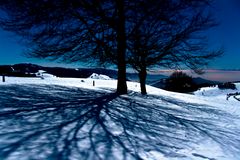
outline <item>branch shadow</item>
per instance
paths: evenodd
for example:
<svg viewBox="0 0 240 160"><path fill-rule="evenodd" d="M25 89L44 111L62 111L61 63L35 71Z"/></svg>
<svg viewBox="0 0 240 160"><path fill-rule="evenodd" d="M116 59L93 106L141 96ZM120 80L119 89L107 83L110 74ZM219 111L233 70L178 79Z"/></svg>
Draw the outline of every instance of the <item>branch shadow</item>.
<svg viewBox="0 0 240 160"><path fill-rule="evenodd" d="M240 139L239 137L240 131L236 130L231 130L222 126L223 123L238 118L213 108L179 101L168 97L148 96L141 96L137 93L131 93L131 96L119 96L112 90L96 91L80 88L43 85L8 85L10 86L0 86L0 159L35 159L115 159L146 159L151 158L151 152L158 152L167 157L187 157L180 150L188 148L204 139L209 138L223 147L230 148L240 153L239 147ZM193 154L198 156L198 152Z"/></svg>

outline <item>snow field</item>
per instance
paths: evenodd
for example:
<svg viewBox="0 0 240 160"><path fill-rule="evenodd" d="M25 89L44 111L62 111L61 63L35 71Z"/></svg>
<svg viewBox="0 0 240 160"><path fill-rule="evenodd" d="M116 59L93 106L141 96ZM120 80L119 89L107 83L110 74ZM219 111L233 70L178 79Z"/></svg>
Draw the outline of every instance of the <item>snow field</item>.
<svg viewBox="0 0 240 160"><path fill-rule="evenodd" d="M116 89L117 81L112 79L105 80L105 76L100 78L96 75L87 79L69 78L28 78L6 77L6 83L0 82L0 94L8 96L9 99L0 98L0 104L5 105L11 104L9 108L1 108L0 115L14 111L11 107L23 104L34 103L32 107L43 107L42 115L34 112L29 115L32 117L27 123L40 124L43 126L37 128L46 128L46 134L40 140L53 143L47 137L51 135L54 136L54 132L47 133L48 129L52 127L53 123L62 124L67 124L61 131L62 136L58 141L58 148L62 153L65 147L62 139L69 134L69 140L74 136L74 128L83 122L77 121L73 121L74 116L81 115L85 115L88 111L83 112L78 110L74 105L84 105L87 101L94 112L98 112L96 106L102 108L98 117L104 121L92 128L92 123L97 120L91 119L79 130L79 148L85 150L89 150L92 146L88 138L81 140L81 136L91 133L93 143L96 143L96 150L89 155L89 158L96 158L95 152L99 152L98 156L104 159L104 152L109 144L103 144L98 146L97 141L93 136L104 136L105 131L100 127L106 127L107 132L113 140L113 147L109 156L115 159L123 159L124 148L120 147L122 142L129 150L129 159L141 158L148 160L204 160L240 160L240 103L232 98L226 101L226 94L237 91L225 90L219 90L215 87L203 88L192 95L170 92L153 87L147 86L148 95L144 96L140 95L140 87L139 83L133 82L127 82L129 94L118 97L106 97L106 107L104 98L98 99L98 95L110 93ZM11 141L6 141L6 137L11 136L20 131L29 127L21 124L22 119L17 118L13 120L14 115L5 119L0 119L0 127L3 127L0 133L0 141L4 146L9 147L8 145L18 140L17 136ZM22 155L27 159L37 153L39 147L34 150L33 155L24 154L24 150L19 149L11 154L8 159L15 159ZM67 106L63 113L55 113L53 104L61 106ZM52 154L53 150L49 149L39 154L43 158ZM10 128L13 129L10 124L14 121L19 120L19 124L15 124L13 133L6 129ZM70 159L78 159L79 156L74 149ZM8 148L0 150L0 158L5 155ZM239 92L240 84L236 84ZM29 116L26 112L22 116ZM65 122L69 116L70 121ZM131 154L138 155L135 158ZM44 121L52 119L47 123ZM51 106L45 109L44 106ZM28 131L23 133L27 135ZM91 114L86 117L91 117ZM38 147L38 140L36 144ZM124 124L125 121L128 125Z"/></svg>

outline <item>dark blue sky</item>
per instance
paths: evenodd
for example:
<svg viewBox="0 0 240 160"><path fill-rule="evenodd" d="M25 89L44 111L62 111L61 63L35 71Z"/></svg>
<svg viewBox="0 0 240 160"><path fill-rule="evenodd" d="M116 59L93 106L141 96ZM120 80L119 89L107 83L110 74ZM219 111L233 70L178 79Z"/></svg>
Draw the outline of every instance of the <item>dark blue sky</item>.
<svg viewBox="0 0 240 160"><path fill-rule="evenodd" d="M215 47L224 46L225 50L224 56L221 57L213 61L209 66L209 68L216 69L240 69L240 4L239 6L233 3L234 0L217 0L218 5L214 6L214 10L216 14L216 17L220 20L221 25L214 29L208 32L210 46L214 48ZM67 65L54 62L44 61L46 60L31 59L27 58L22 55L23 49L24 51L24 46L19 43L17 38L11 33L0 30L0 65L4 64L27 63L25 62L33 63L50 66L64 66L73 67L82 66L79 64Z"/></svg>

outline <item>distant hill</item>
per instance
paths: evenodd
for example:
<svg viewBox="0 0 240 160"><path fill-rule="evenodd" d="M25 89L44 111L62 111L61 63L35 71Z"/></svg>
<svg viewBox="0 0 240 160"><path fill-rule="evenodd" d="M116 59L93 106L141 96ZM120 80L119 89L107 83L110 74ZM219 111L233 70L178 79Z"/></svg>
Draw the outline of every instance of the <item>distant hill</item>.
<svg viewBox="0 0 240 160"><path fill-rule="evenodd" d="M0 75L4 74L4 75L8 76L25 77L36 77L35 73L39 70L43 70L50 74L54 75L58 77L79 78L86 78L93 74L94 73L99 74L106 75L112 78L117 79L117 71L115 70L100 68L73 68L53 67L46 67L34 64L28 63L19 63L21 64L7 65L0 65ZM154 81L164 78L166 78L166 76L149 74L147 77L147 83L149 84L153 82ZM138 81L138 74L136 73L127 73L127 80L132 81Z"/></svg>
<svg viewBox="0 0 240 160"><path fill-rule="evenodd" d="M107 75L113 78L116 78L117 76L117 71L113 70L97 68L75 68L77 69L72 68L54 67L46 67L29 63L20 63L22 64L8 65L4 65L0 66L0 74L4 74L7 76L27 77L34 77L36 72L38 72L38 70L43 70L50 74L52 74L58 77L62 77L81 78L85 78L89 77L92 73L103 74Z"/></svg>
<svg viewBox="0 0 240 160"><path fill-rule="evenodd" d="M85 78L89 77L92 73L103 74L103 75L107 75L112 78L116 78L117 76L117 72L114 70L105 69L97 68L79 68L75 69L71 68L51 67L43 67L43 70L47 71L49 73L57 76L58 77L63 77L80 78Z"/></svg>

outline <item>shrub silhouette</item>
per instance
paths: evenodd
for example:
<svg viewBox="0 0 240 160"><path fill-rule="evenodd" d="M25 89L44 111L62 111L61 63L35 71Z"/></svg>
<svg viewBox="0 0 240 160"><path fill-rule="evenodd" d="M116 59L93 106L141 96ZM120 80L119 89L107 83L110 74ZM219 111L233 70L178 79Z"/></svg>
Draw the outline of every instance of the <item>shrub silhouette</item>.
<svg viewBox="0 0 240 160"><path fill-rule="evenodd" d="M225 82L227 83L218 84L218 88L223 90L226 89L230 89L235 90L236 89L236 85L235 84L230 82Z"/></svg>
<svg viewBox="0 0 240 160"><path fill-rule="evenodd" d="M171 91L185 93L195 91L197 89L197 85L193 82L193 78L185 73L181 71L177 71L173 73L166 81L165 89Z"/></svg>

